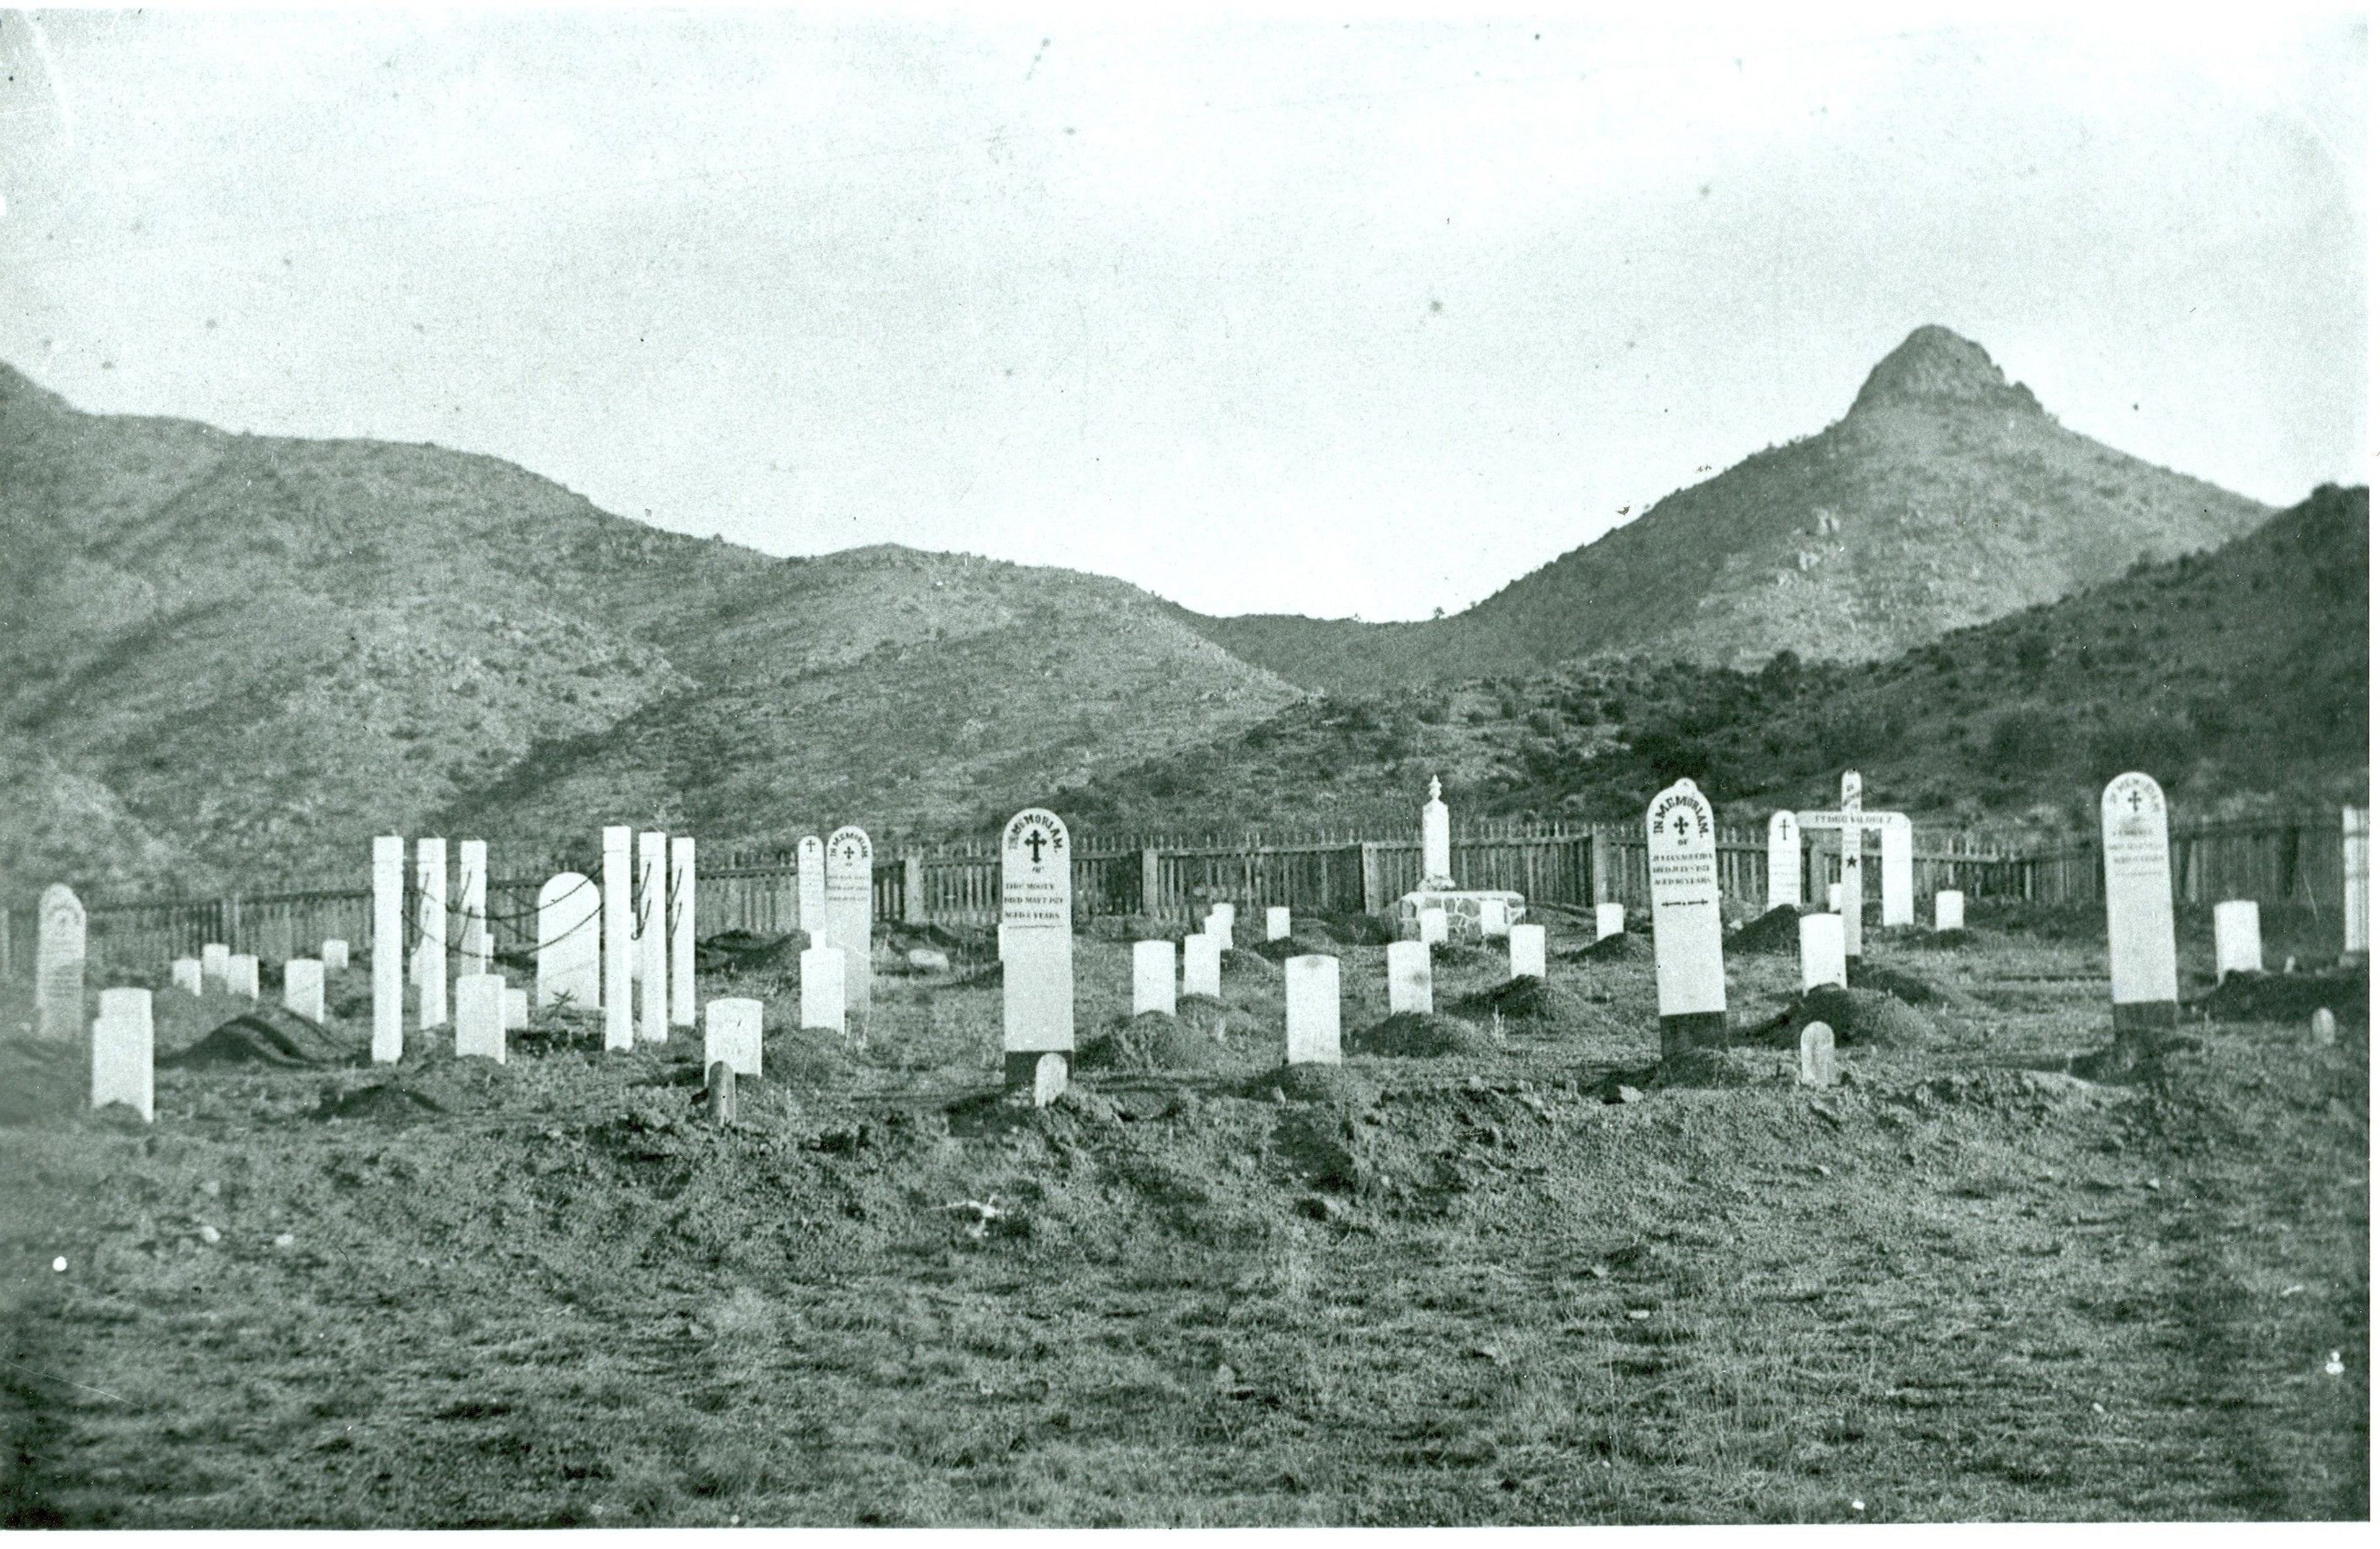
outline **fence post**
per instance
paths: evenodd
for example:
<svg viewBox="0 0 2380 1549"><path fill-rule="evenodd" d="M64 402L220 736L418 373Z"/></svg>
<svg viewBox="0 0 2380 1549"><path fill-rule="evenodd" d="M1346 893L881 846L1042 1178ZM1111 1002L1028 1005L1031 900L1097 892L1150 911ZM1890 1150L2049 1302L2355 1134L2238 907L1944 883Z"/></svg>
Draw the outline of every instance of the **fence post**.
<svg viewBox="0 0 2380 1549"><path fill-rule="evenodd" d="M916 854L909 854L903 857L903 899L902 917L905 923L915 925L927 922L923 859Z"/></svg>
<svg viewBox="0 0 2380 1549"><path fill-rule="evenodd" d="M1164 912L1163 873L1160 853L1156 848L1143 848L1140 851L1140 914L1155 919Z"/></svg>

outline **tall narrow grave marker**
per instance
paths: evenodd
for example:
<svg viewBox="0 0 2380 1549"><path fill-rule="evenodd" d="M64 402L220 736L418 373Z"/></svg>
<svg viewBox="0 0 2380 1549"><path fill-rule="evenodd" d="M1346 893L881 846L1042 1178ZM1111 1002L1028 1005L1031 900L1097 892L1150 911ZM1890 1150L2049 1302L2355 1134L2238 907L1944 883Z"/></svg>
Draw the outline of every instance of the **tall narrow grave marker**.
<svg viewBox="0 0 2380 1549"><path fill-rule="evenodd" d="M1334 956L1316 954L1290 957L1284 964L1286 1027L1285 1064L1341 1064L1340 960Z"/></svg>
<svg viewBox="0 0 2380 1549"><path fill-rule="evenodd" d="M415 866L416 933L413 970L419 1008L418 1026L426 1029L443 1026L448 1021L447 993L448 890L445 839L432 837L417 839Z"/></svg>
<svg viewBox="0 0 2380 1549"><path fill-rule="evenodd" d="M374 1063L395 1063L403 1053L405 841L401 836L384 835L373 839L372 1033L371 1056Z"/></svg>
<svg viewBox="0 0 2380 1549"><path fill-rule="evenodd" d="M154 1121L152 1003L148 989L116 988L101 991L99 1016L91 1028L91 1104L94 1109L119 1103L132 1107L144 1121Z"/></svg>
<svg viewBox="0 0 2380 1549"><path fill-rule="evenodd" d="M1791 811L1774 811L1768 824L1767 862L1767 909L1798 908L1802 902L1802 848L1799 823Z"/></svg>
<svg viewBox="0 0 2380 1549"><path fill-rule="evenodd" d="M2119 1043L2133 1043L2154 1030L2172 1027L2178 1018L2178 982L2175 954L2167 806L2160 786L2146 774L2120 774L2104 789L2102 800L2102 842L2108 928L2111 992Z"/></svg>
<svg viewBox="0 0 2380 1549"><path fill-rule="evenodd" d="M828 835L825 848L825 907L830 942L844 953L844 986L847 1008L862 1017L863 1026L872 1001L872 941L873 850L868 835L856 825L845 825Z"/></svg>
<svg viewBox="0 0 2380 1549"><path fill-rule="evenodd" d="M669 1021L674 1026L694 1027L697 1015L696 955L696 853L694 837L677 835L670 839L670 867L666 900L669 949Z"/></svg>
<svg viewBox="0 0 2380 1549"><path fill-rule="evenodd" d="M457 878L459 933L459 961L457 970L459 974L483 974L489 971L492 954L487 916L488 848L485 840L467 839L459 842Z"/></svg>
<svg viewBox="0 0 2380 1549"><path fill-rule="evenodd" d="M1002 835L1002 921L1008 933L1002 973L1004 1080L1011 1089L1031 1084L1043 1055L1059 1055L1070 1067L1074 1050L1072 847L1065 825L1053 812L1029 808L1014 815Z"/></svg>
<svg viewBox="0 0 2380 1549"><path fill-rule="evenodd" d="M602 959L601 1006L604 1016L604 1048L616 1051L633 1048L635 1041L632 1003L633 886L632 830L626 825L613 825L602 830Z"/></svg>
<svg viewBox="0 0 2380 1549"><path fill-rule="evenodd" d="M1879 813L1880 924L1887 928L1913 926L1913 831L1906 813Z"/></svg>
<svg viewBox="0 0 2380 1549"><path fill-rule="evenodd" d="M798 926L810 936L810 945L826 945L825 848L823 840L814 835L801 838L796 848Z"/></svg>
<svg viewBox="0 0 2380 1549"><path fill-rule="evenodd" d="M666 1043L669 1027L668 944L665 913L668 835L660 831L645 831L638 835L637 885L638 955L641 967L639 991L641 997L637 1037L640 1043Z"/></svg>
<svg viewBox="0 0 2380 1549"><path fill-rule="evenodd" d="M71 888L56 883L44 890L39 901L35 960L36 1022L39 1037L44 1041L71 1042L80 1039L84 1028L87 923L86 910Z"/></svg>
<svg viewBox="0 0 2380 1549"><path fill-rule="evenodd" d="M1725 1046L1728 1031L1715 822L1708 802L1691 780L1681 780L1658 795L1647 808L1646 825L1658 1002L1663 1057L1698 1047Z"/></svg>
<svg viewBox="0 0 2380 1549"><path fill-rule="evenodd" d="M2343 922L2343 954L2352 963L2360 963L2367 956L2370 877L2369 854L2369 809L2342 808Z"/></svg>

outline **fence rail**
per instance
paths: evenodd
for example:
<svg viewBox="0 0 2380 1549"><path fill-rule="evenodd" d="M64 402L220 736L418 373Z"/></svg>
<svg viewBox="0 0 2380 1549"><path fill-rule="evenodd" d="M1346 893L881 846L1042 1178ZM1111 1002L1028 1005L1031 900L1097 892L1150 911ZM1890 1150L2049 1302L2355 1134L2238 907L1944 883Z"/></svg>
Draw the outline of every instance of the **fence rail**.
<svg viewBox="0 0 2380 1549"><path fill-rule="evenodd" d="M1352 834L1281 839L1082 838L1073 860L1076 914L1189 921L1213 901L1339 915L1383 912L1422 882L1418 838L1367 839ZM360 957L371 933L369 887L290 889L208 900L97 902L88 906L90 959L96 968L151 972L214 941L274 962L312 954L325 938L345 937ZM2170 836L2177 903L2203 904L2233 897L2339 910L2345 896L2341 820L2337 812L2175 822ZM1645 843L1637 824L1484 823L1459 828L1450 850L1453 878L1461 887L1518 891L1536 906L1646 905ZM1933 891L1955 888L1976 899L2009 898L2048 904L2095 902L2103 896L2096 844L2034 849L1985 832L1918 828L1913 836L1914 895L1922 914ZM988 838L880 853L873 886L875 918L891 924L991 927L999 919L999 859ZM698 869L697 933L783 934L796 926L796 866L791 848L763 847L707 856ZM1722 892L1737 910L1758 910L1768 897L1766 830L1721 829L1718 846ZM535 948L537 875L489 881L489 927L494 954L519 959ZM1840 875L1840 833L1815 829L1802 835L1803 897L1817 900ZM30 976L35 910L0 910L0 976ZM1879 896L1882 867L1862 868L1867 896ZM541 849L536 861L563 869Z"/></svg>

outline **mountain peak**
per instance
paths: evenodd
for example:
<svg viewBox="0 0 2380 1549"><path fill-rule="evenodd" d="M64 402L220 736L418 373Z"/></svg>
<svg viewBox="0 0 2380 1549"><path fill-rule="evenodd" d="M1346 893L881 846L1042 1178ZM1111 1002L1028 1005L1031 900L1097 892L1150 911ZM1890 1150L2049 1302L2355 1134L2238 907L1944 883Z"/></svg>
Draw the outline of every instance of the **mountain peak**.
<svg viewBox="0 0 2380 1549"><path fill-rule="evenodd" d="M2022 384L2011 384L1981 346L1944 327L1930 324L1919 327L1871 371L1852 409L1852 414L1889 407L1969 405L2040 414L2038 401Z"/></svg>

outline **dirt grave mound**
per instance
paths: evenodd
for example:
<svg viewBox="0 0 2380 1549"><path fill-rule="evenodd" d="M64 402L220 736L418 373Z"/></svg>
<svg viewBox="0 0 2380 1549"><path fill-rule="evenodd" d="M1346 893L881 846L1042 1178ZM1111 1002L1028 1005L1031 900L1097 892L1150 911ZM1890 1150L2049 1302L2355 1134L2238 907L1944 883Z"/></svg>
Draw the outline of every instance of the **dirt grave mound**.
<svg viewBox="0 0 2380 1549"><path fill-rule="evenodd" d="M2229 1022L2247 1021L2303 1022L2318 1009L2328 1008L2341 1023L2360 1023L2368 1019L2368 976L2362 973L2335 972L2290 974L2232 972L2207 993L2188 1004L2211 1020Z"/></svg>
<svg viewBox="0 0 2380 1549"><path fill-rule="evenodd" d="M260 1004L221 1023L187 1046L155 1060L160 1067L198 1067L243 1065L287 1067L320 1067L350 1064L361 1051L333 1035L315 1023L285 1008Z"/></svg>
<svg viewBox="0 0 2380 1549"><path fill-rule="evenodd" d="M1232 1062L1230 1049L1208 1030L1158 1011L1149 1011L1125 1020L1087 1041L1075 1055L1075 1066L1086 1071L1141 1072L1215 1069Z"/></svg>
<svg viewBox="0 0 2380 1549"><path fill-rule="evenodd" d="M1952 951L1964 949L1974 945L1977 939L1972 932L1963 928L1943 931L1920 931L1912 934L1907 945L1921 950Z"/></svg>
<svg viewBox="0 0 2380 1549"><path fill-rule="evenodd" d="M1492 1055L1501 1052L1501 1044L1485 1028L1439 1014L1397 1013L1354 1033L1347 1043L1351 1052L1383 1057L1426 1058L1453 1055Z"/></svg>
<svg viewBox="0 0 2380 1549"><path fill-rule="evenodd" d="M1275 962L1260 952L1252 948L1232 947L1221 953L1220 969L1225 975L1239 975L1267 982L1277 982L1281 977L1281 970Z"/></svg>
<svg viewBox="0 0 2380 1549"><path fill-rule="evenodd" d="M1479 1018L1500 1016L1506 1024L1533 1031L1572 1030L1600 1019L1593 1005L1574 990L1536 976L1524 976L1472 994L1457 1001L1452 1008L1466 1017Z"/></svg>
<svg viewBox="0 0 2380 1549"><path fill-rule="evenodd" d="M1345 944L1320 928L1300 924L1288 937L1254 944L1248 950L1275 964L1285 962L1290 957L1313 955L1337 956L1339 947Z"/></svg>
<svg viewBox="0 0 2380 1549"><path fill-rule="evenodd" d="M1654 951L1648 939L1622 931L1566 955L1569 960L1610 964L1651 961Z"/></svg>
<svg viewBox="0 0 2380 1549"><path fill-rule="evenodd" d="M1772 1075L1771 1062L1741 1048L1698 1048L1686 1050L1663 1059L1644 1076L1640 1085L1646 1090L1690 1088L1738 1088L1752 1085Z"/></svg>
<svg viewBox="0 0 2380 1549"><path fill-rule="evenodd" d="M1884 1047L1912 1044L1925 1041L1937 1031L1931 1019L1883 991L1822 985L1803 993L1789 1009L1773 1041L1782 1046L1797 1047L1801 1031L1813 1022L1824 1021L1832 1029L1838 1047L1865 1045Z"/></svg>
<svg viewBox="0 0 2380 1549"><path fill-rule="evenodd" d="M1381 1094L1378 1083L1361 1072L1342 1065L1295 1063L1261 1073L1248 1083L1247 1094L1268 1100L1275 1089L1293 1102L1329 1104L1359 1113L1377 1107Z"/></svg>
<svg viewBox="0 0 2380 1549"><path fill-rule="evenodd" d="M1779 906L1768 910L1748 922L1726 940L1725 948L1730 953L1762 955L1797 955L1800 949L1799 910L1791 906Z"/></svg>
<svg viewBox="0 0 2380 1549"><path fill-rule="evenodd" d="M312 1116L318 1119L362 1120L403 1124L427 1121L447 1111L444 1105L429 1094L413 1089L400 1080L384 1080L338 1092L325 1092Z"/></svg>
<svg viewBox="0 0 2380 1549"><path fill-rule="evenodd" d="M790 966L797 962L801 951L808 944L805 933L797 931L776 936L762 935L737 928L698 940L695 945L698 972L721 973Z"/></svg>
<svg viewBox="0 0 2380 1549"><path fill-rule="evenodd" d="M1928 981L1906 970L1862 960L1851 962L1847 970L1851 989L1879 991L1912 1006L1942 1004L1948 997Z"/></svg>

